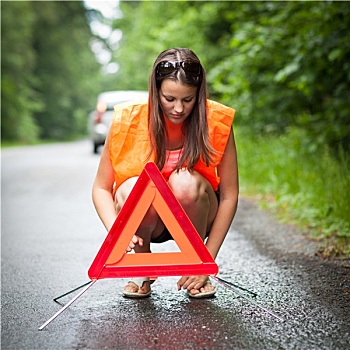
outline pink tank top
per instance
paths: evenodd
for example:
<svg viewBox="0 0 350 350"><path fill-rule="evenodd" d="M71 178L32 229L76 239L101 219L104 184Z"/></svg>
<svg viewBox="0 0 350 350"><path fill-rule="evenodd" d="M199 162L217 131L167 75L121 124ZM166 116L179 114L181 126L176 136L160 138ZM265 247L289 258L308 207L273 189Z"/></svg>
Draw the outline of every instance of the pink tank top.
<svg viewBox="0 0 350 350"><path fill-rule="evenodd" d="M166 180L167 182L169 178L169 177L176 167L176 166L181 155L182 149L177 149L179 150L175 150L169 151L171 150L166 150L166 160L163 168L161 171L161 172Z"/></svg>

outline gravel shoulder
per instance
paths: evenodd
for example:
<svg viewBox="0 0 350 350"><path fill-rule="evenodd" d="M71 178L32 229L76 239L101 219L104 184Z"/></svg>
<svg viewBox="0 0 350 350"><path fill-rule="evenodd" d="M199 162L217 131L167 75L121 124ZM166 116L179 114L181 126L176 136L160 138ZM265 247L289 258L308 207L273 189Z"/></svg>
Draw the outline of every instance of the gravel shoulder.
<svg viewBox="0 0 350 350"><path fill-rule="evenodd" d="M333 259L325 260L317 254L319 246L319 243L312 240L306 236L300 233L299 229L291 225L280 224L274 216L270 212L260 209L254 200L241 196L239 206L239 212L234 221L234 227L238 227L240 234L244 235L250 242L260 253L273 259L281 267L289 268L297 263L299 273L293 277L301 285L305 285L308 289L319 302L328 308L342 320L350 325L350 259L343 259L339 260Z"/></svg>

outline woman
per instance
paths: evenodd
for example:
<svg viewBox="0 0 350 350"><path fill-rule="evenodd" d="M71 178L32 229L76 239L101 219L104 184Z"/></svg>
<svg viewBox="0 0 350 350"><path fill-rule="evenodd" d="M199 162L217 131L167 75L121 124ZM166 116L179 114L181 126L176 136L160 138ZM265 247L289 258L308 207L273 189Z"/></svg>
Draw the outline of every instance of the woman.
<svg viewBox="0 0 350 350"><path fill-rule="evenodd" d="M107 230L109 231L133 187L145 164L149 161L155 162L201 237L214 260L229 229L237 208L238 192L238 175L235 142L232 127L234 113L233 109L207 99L207 93L205 71L196 55L190 49L176 48L163 51L155 61L149 80L149 98L148 103L123 104L115 107L115 113L102 155L93 188L93 201L98 214ZM128 247L127 251L150 252L150 242L160 243L172 238L155 210L151 206ZM189 296L198 298L212 296L216 290L209 280L208 276L194 276L183 276L177 283L178 290L187 289ZM151 291L149 278L131 280L124 288L124 295L128 297L144 297L150 295Z"/></svg>

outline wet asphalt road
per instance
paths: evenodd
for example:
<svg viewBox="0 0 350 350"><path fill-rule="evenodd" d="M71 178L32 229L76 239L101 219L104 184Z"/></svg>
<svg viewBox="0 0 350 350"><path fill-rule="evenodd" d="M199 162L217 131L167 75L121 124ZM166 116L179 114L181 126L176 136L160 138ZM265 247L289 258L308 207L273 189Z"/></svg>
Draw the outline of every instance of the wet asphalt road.
<svg viewBox="0 0 350 350"><path fill-rule="evenodd" d="M350 349L350 292L349 262L324 262L313 255L317 246L298 235L293 228L279 224L268 214L259 210L247 199L240 199L239 210L217 260L220 270L219 276L258 293L255 302L269 309L285 321L280 321L221 285L215 298L208 300L190 300L184 292L178 292L176 288L177 277L161 277L154 283L152 297L144 300L132 300L123 298L120 291L126 280L120 279L99 280L75 303L42 331L37 329L61 307L52 299L88 281L87 271L105 237L105 233L92 205L90 192L99 157L92 154L89 141L8 149L2 151L2 340L1 349L221 349ZM172 243L154 249L173 250ZM62 299L63 304L68 302L73 295Z"/></svg>

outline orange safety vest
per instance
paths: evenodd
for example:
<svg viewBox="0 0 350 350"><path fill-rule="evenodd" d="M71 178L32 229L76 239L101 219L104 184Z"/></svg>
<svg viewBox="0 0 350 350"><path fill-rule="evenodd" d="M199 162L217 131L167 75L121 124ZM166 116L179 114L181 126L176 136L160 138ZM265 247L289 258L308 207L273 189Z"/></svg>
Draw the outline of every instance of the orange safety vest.
<svg viewBox="0 0 350 350"><path fill-rule="evenodd" d="M148 107L147 103L127 103L129 102L115 106L115 111L110 130L109 143L109 153L112 166L114 170L115 178L115 190L126 180L135 176L139 176L147 162L154 160L153 154L149 159L148 157L150 150L148 130ZM226 147L232 126L235 110L214 101L207 100L207 113L209 133L209 138L212 146L217 152L212 163L208 166L200 159L193 169L198 172L206 178L211 184L216 192L221 179L217 175L217 166L220 162Z"/></svg>

